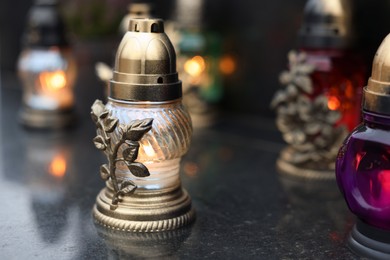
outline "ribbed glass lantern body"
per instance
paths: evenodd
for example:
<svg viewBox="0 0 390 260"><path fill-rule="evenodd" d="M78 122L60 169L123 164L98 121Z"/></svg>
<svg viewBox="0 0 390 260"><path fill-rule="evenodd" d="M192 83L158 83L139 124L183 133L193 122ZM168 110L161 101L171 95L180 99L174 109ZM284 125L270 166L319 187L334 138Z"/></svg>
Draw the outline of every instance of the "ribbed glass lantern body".
<svg viewBox="0 0 390 260"><path fill-rule="evenodd" d="M181 157L186 153L190 145L192 130L191 118L182 104L180 100L162 103L154 102L133 102L110 99L105 107L111 111L111 115L119 119L119 124L128 124L132 121L137 119L154 118L152 130L145 134L140 142L140 146L137 161L143 163L149 170L150 176L143 178L137 177L129 173L128 169L124 163L118 163L117 168L117 177L120 179L131 179L138 187L137 192L156 190L173 189L180 186L179 170ZM113 138L114 143L118 137L118 133L115 133Z"/></svg>

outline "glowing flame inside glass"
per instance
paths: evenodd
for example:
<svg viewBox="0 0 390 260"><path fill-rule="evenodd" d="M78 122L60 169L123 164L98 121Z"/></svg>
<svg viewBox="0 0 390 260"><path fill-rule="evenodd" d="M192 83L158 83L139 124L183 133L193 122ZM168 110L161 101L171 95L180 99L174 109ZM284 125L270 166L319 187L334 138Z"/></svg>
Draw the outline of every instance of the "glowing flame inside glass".
<svg viewBox="0 0 390 260"><path fill-rule="evenodd" d="M66 76L64 71L58 70L59 71L49 72L44 72L40 73L39 78L40 85L41 85L43 90L51 92L56 91L62 89L66 86L67 81L66 80Z"/></svg>
<svg viewBox="0 0 390 260"><path fill-rule="evenodd" d="M178 186L180 182L179 173L181 157L185 154L189 147L192 130L191 126L191 122L188 114L179 100L165 104L153 103L144 103L138 104L135 102L125 102L112 99L106 105L113 115L119 119L122 124L128 124L133 120L137 119L154 118L152 131L145 134L141 141L138 156L136 161L144 164L150 172L150 176L143 178L137 177L129 173L128 167L123 163L118 163L117 168L117 177L119 180L124 179L129 179L135 182L139 189L169 189ZM118 140L116 135L112 140Z"/></svg>
<svg viewBox="0 0 390 260"><path fill-rule="evenodd" d="M68 109L72 107L74 103L73 87L76 74L76 64L70 49L48 48L50 49L27 49L22 52L18 64L19 74L24 86L23 96L24 104L33 109L46 110Z"/></svg>
<svg viewBox="0 0 390 260"><path fill-rule="evenodd" d="M204 58L200 56L196 56L190 59L185 62L184 67L185 71L190 75L194 77L197 77L201 75L204 71L206 67L206 64Z"/></svg>
<svg viewBox="0 0 390 260"><path fill-rule="evenodd" d="M144 150L146 155L150 157L154 157L156 154L152 146L150 146L152 145L148 143L148 144L142 146Z"/></svg>
<svg viewBox="0 0 390 260"><path fill-rule="evenodd" d="M55 156L50 163L49 166L48 170L50 175L55 176L53 177L61 178L65 176L67 168L67 164L65 156L63 154L59 154Z"/></svg>
<svg viewBox="0 0 390 260"><path fill-rule="evenodd" d="M333 96L332 96L328 98L328 107L329 109L335 111L333 110L337 110L339 109L341 104L338 98Z"/></svg>

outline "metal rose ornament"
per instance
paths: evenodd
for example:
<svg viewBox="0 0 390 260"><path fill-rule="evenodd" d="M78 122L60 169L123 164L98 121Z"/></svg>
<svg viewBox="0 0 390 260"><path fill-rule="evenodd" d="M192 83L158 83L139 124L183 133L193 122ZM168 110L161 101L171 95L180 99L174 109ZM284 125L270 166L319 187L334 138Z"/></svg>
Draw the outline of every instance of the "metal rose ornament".
<svg viewBox="0 0 390 260"><path fill-rule="evenodd" d="M129 30L124 36L118 48L110 88L107 105L98 100L92 105L91 115L97 129L97 135L93 140L96 148L104 152L108 161L100 167L100 175L106 182L106 186L98 195L93 212L96 223L112 229L133 232L155 232L172 230L191 223L196 216L190 198L185 190L181 188L179 172L181 158L189 148L192 132L191 118L182 104L181 82L176 71L176 58L174 49L164 30L163 20L158 19L130 19Z"/></svg>

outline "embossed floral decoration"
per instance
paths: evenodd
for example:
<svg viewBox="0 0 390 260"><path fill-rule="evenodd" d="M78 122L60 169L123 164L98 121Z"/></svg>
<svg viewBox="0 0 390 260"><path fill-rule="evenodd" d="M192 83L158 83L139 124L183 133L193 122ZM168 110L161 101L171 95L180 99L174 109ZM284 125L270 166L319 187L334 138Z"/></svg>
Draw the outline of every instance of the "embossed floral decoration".
<svg viewBox="0 0 390 260"><path fill-rule="evenodd" d="M97 135L93 140L96 148L104 152L108 160L108 164L103 164L100 168L100 174L103 179L111 181L115 192L112 201L111 209L115 210L118 204L125 195L130 195L134 193L137 187L135 183L129 179L126 179L119 181L116 176L117 162L124 162L128 168L130 173L137 177L148 177L150 174L146 166L141 163L134 161L138 158L139 142L146 132L147 133L152 127L153 119L134 120L127 124L119 124L118 119L110 115L110 113L105 106L100 100L96 100L91 109L91 116L97 128ZM112 138L114 134L117 138ZM112 140L117 139L116 143ZM120 149L123 149L120 155Z"/></svg>

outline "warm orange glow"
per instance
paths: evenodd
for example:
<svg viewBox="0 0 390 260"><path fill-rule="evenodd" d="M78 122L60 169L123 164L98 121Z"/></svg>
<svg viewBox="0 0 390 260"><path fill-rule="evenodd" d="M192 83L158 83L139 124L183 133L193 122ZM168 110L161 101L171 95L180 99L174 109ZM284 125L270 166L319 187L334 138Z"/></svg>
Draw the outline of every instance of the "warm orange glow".
<svg viewBox="0 0 390 260"><path fill-rule="evenodd" d="M66 85L66 77L64 71L58 70L59 71L47 72L42 72L39 76L39 80L41 85L44 90L49 91L56 91L61 89L65 87Z"/></svg>
<svg viewBox="0 0 390 260"><path fill-rule="evenodd" d="M49 166L49 172L52 176L60 178L64 176L66 172L67 166L66 160L64 156L61 154L59 154L54 157Z"/></svg>
<svg viewBox="0 0 390 260"><path fill-rule="evenodd" d="M200 56L196 56L186 61L184 65L184 68L187 73L194 77L200 76L203 71L205 70L206 66L204 58Z"/></svg>
<svg viewBox="0 0 390 260"><path fill-rule="evenodd" d="M193 177L197 175L199 171L199 168L197 164L193 162L186 162L184 165L183 171L184 169L185 174L191 177Z"/></svg>
<svg viewBox="0 0 390 260"><path fill-rule="evenodd" d="M339 99L337 97L331 96L330 98L329 96L328 103L328 108L331 110L335 110L339 109L341 104L340 103Z"/></svg>
<svg viewBox="0 0 390 260"><path fill-rule="evenodd" d="M156 153L155 152L151 145L149 144L145 145L143 145L143 148L147 156L152 157L154 157Z"/></svg>
<svg viewBox="0 0 390 260"><path fill-rule="evenodd" d="M221 61L220 59L219 68L220 70L223 74L228 75L232 74L236 69L236 64L234 59L230 56L224 56L226 57L222 57Z"/></svg>
<svg viewBox="0 0 390 260"><path fill-rule="evenodd" d="M346 81L345 92L345 96L349 99L353 99L355 94L355 93L352 82L349 80Z"/></svg>

